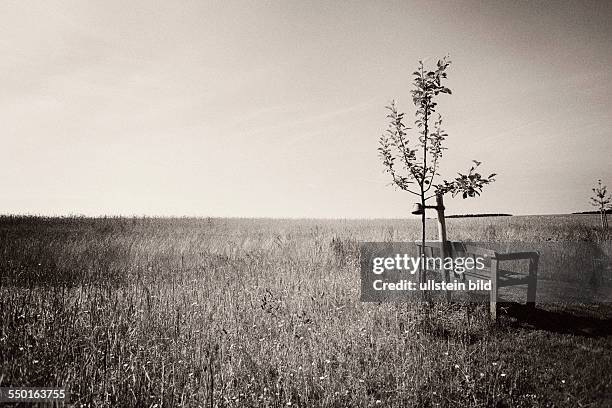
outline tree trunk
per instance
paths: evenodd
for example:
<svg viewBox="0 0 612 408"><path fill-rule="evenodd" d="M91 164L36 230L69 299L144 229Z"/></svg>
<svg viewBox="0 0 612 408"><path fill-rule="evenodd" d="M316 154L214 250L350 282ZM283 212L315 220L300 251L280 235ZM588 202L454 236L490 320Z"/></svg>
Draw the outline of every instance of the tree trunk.
<svg viewBox="0 0 612 408"><path fill-rule="evenodd" d="M421 215L422 233L421 239L422 243L422 253L420 254L423 260L420 264L420 271L419 282L424 284L426 280L425 271L423 266L425 255L426 228L426 215L425 204L426 206L424 194L421 194L421 202L423 210Z"/></svg>

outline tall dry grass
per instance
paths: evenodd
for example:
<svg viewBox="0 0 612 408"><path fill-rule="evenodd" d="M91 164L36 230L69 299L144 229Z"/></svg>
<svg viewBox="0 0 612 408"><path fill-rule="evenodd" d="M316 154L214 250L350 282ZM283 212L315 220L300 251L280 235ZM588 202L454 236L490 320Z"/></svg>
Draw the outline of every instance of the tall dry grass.
<svg viewBox="0 0 612 408"><path fill-rule="evenodd" d="M358 241L415 240L418 236L418 223L404 220L337 221L315 220L65 218L3 217L0 222L0 386L68 386L74 406L178 407L183 406L323 406L532 406L550 400L549 380L561 389L573 374L566 362L549 359L534 362L534 346L548 347L546 339L490 325L484 308L436 304L424 313L422 305L394 303L370 304L359 302ZM449 221L449 235L454 239L517 242L568 241L605 242L588 216L562 218L508 218ZM589 369L580 372L578 399L602 391L602 381L612 382L609 356L589 360ZM553 343L605 349L608 339L567 339L559 336ZM566 356L583 357L584 349L566 350ZM436 236L433 224L427 235ZM553 398L567 398L563 392Z"/></svg>

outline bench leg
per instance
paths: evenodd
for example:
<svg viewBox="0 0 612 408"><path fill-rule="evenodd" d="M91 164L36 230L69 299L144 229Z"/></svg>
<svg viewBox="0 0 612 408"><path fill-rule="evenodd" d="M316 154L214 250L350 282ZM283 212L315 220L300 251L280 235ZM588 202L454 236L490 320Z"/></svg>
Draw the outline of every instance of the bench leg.
<svg viewBox="0 0 612 408"><path fill-rule="evenodd" d="M527 293L527 306L532 309L535 308L537 286L537 282L538 256L535 256L530 259L529 268L529 277Z"/></svg>
<svg viewBox="0 0 612 408"><path fill-rule="evenodd" d="M490 312L492 320L496 321L497 317L497 309L498 287L498 263L497 259L491 259L491 279L490 302Z"/></svg>
<svg viewBox="0 0 612 408"><path fill-rule="evenodd" d="M444 280L446 284L450 284L450 274L448 270L444 270ZM449 291L447 290L445 294L445 301L448 303L450 303L452 299L451 298L451 291Z"/></svg>
<svg viewBox="0 0 612 408"><path fill-rule="evenodd" d="M441 257L444 261L449 255L450 253L449 242L445 241L445 237L441 237ZM447 285L450 284L450 271L444 267L444 263L443 261L442 269L444 277L444 280ZM451 303L451 291L447 290L445 294L445 299L447 303Z"/></svg>

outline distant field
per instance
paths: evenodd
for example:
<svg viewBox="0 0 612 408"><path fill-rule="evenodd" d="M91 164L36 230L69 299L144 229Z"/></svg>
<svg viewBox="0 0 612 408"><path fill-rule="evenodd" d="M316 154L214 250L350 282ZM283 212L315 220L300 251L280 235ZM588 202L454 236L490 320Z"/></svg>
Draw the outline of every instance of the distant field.
<svg viewBox="0 0 612 408"><path fill-rule="evenodd" d="M0 386L66 385L78 406L264 406L268 407L481 406L612 406L612 306L595 302L583 305L551 299L539 299L543 305L535 316L513 304L503 310L499 326L490 325L484 305L466 306L437 304L430 308L423 305L398 303L368 304L359 302L359 241L413 241L419 238L418 220L333 220L74 218L0 217ZM529 248L544 250L540 271L541 280L592 290L610 288L612 276L592 260L612 257L611 237L598 230L598 215L461 218L448 220L449 239L504 243L502 249ZM436 239L435 222L429 221L428 239Z"/></svg>

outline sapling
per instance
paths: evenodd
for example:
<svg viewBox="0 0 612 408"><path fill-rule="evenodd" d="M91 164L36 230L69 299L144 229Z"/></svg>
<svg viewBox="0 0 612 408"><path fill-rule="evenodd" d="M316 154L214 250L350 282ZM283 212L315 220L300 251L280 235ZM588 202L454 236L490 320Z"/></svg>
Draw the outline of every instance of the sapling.
<svg viewBox="0 0 612 408"><path fill-rule="evenodd" d="M607 213L612 207L612 198L607 191L607 186L603 184L599 179L596 187L592 189L594 195L590 199L592 205L598 209L600 213L602 231L606 231L608 227L607 217Z"/></svg>
<svg viewBox="0 0 612 408"><path fill-rule="evenodd" d="M413 102L415 106L415 129L409 128L404 123L404 113L399 111L394 100L387 106L389 123L388 129L380 138L379 153L386 171L391 176L393 186L418 196L423 209L429 199L449 193L454 197L460 194L463 198L474 197L480 194L484 186L494 181L495 174L484 177L477 171L482 162L473 159L473 164L466 174L459 173L456 178L437 183L438 169L444 150L443 143L448 135L442 128L442 117L437 111L437 99L442 94L451 94L451 90L443 84L447 78L447 70L451 63L447 56L438 61L434 70L427 70L423 61L419 61L418 68L413 74L413 88L411 92ZM422 251L425 247L425 226L426 222L425 211L421 211L421 230ZM425 274L421 270L420 281L425 282ZM413 129L417 135L409 138L408 134Z"/></svg>

